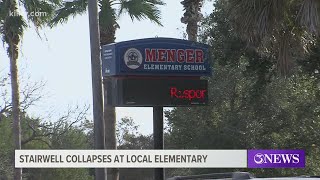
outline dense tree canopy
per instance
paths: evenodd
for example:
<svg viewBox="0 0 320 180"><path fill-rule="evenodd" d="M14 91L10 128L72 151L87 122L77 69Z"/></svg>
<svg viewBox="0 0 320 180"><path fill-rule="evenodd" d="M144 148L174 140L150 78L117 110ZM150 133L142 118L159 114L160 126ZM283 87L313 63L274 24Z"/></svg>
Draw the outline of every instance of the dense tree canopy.
<svg viewBox="0 0 320 180"><path fill-rule="evenodd" d="M319 14L320 4L318 0L292 0L288 1L282 0L262 0L258 1L252 0L229 0L225 2L226 6L224 7L229 10L228 14L237 33L248 42L252 46L258 49L263 54L272 54L277 61L277 66L281 74L288 74L295 66L298 57L306 52L309 44L313 42L315 36L319 36L320 28Z"/></svg>
<svg viewBox="0 0 320 180"><path fill-rule="evenodd" d="M167 113L170 130L169 138L174 148L192 149L306 149L307 159L306 169L292 170L267 169L263 170L252 170L257 176L271 176L314 175L319 174L319 158L314 158L319 156L320 132L320 105L319 97L320 93L319 82L319 62L317 58L319 53L319 44L314 44L309 54L299 60L299 64L289 77L279 77L276 71L277 63L277 57L271 52L262 52L258 49L248 45L233 26L227 6L227 1L216 1L214 12L203 21L200 38L202 41L212 45L211 51L214 58L214 70L213 77L209 78L209 91L210 105L206 107L197 107L177 108ZM196 170L190 173L226 171L221 169L210 170Z"/></svg>

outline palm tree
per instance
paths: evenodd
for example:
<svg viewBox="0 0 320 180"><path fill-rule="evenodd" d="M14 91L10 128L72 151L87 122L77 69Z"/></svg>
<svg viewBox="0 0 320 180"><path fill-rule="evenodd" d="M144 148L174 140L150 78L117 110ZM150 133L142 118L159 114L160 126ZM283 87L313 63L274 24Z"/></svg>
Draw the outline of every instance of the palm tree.
<svg viewBox="0 0 320 180"><path fill-rule="evenodd" d="M256 49L263 53L273 53L273 55L277 60L277 65L281 74L287 74L292 68L294 64L294 58L304 53L308 44L314 40L314 36L318 36L320 31L320 21L319 17L320 9L320 2L317 0L258 0L229 0L227 7L230 13L230 18L239 35L249 42L250 46L258 48Z"/></svg>
<svg viewBox="0 0 320 180"><path fill-rule="evenodd" d="M32 22L36 29L37 30L47 23L51 17L53 13L55 6L59 4L59 1L41 1L37 0L31 1L20 0L18 5L17 0L0 0L0 35L2 38L3 43L7 46L7 53L9 57L10 61L11 89L12 87L12 104L13 126L13 133L14 149L21 149L21 138L20 115L20 102L19 91L18 68L17 64L19 53L19 45L22 40L23 32L28 26L27 22ZM14 169L14 180L22 180L22 169L18 169ZM27 20L22 16L18 10L23 8L27 15Z"/></svg>
<svg viewBox="0 0 320 180"><path fill-rule="evenodd" d="M117 21L121 14L127 12L132 20L136 19L139 20L148 19L157 24L162 25L160 21L160 11L157 5L165 5L161 0L98 0L98 4L100 9L99 16L100 44L103 45L107 44L114 43L116 38L115 36L116 30L120 27ZM115 107L110 105L106 103L108 83L111 81L111 78L104 78L104 84L105 88L104 95L105 99L104 110L105 134L106 149L116 149L116 122ZM56 15L52 22L52 26L58 23L65 22L71 16L78 14L85 13L87 6L87 0L77 0L70 2L65 2L63 7L57 11ZM108 179L115 180L119 179L119 169L109 169L108 175ZM96 70L101 72L101 68Z"/></svg>
<svg viewBox="0 0 320 180"><path fill-rule="evenodd" d="M203 0L183 0L181 3L184 7L185 12L183 17L181 18L181 22L188 25L187 26L186 31L188 36L188 40L195 41L197 41L198 27L198 23L203 17L203 15L201 13L201 9L203 2Z"/></svg>

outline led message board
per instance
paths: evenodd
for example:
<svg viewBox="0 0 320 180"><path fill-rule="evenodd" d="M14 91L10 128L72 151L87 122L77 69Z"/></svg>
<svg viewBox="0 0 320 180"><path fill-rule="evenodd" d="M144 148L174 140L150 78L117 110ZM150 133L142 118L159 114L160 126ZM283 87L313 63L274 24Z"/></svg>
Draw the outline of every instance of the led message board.
<svg viewBox="0 0 320 180"><path fill-rule="evenodd" d="M148 38L139 40L125 41L102 46L102 58L103 76L124 76L128 75L149 76L210 76L212 72L211 71L209 52L209 46L207 45L191 41L169 38Z"/></svg>
<svg viewBox="0 0 320 180"><path fill-rule="evenodd" d="M191 79L183 80L185 79L114 79L109 86L110 90L113 91L113 96L106 99L109 99L108 103L114 106L164 106L168 107L179 106L208 105L208 99L207 80Z"/></svg>

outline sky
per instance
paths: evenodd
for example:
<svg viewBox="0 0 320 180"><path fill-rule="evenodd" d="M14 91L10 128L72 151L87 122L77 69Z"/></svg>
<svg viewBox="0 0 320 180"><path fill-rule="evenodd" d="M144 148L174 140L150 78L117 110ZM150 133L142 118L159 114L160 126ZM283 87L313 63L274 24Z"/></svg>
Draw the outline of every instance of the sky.
<svg viewBox="0 0 320 180"><path fill-rule="evenodd" d="M42 81L46 83L43 92L45 97L28 110L29 114L34 117L46 115L48 113L53 113L53 117L58 117L64 113L70 107L90 105L89 118L93 120L92 113L92 100L91 67L88 17L88 14L83 14L70 19L67 23L57 26L52 29L46 28L40 30L40 38L33 27L29 27L24 33L19 60L19 66L20 74L24 76L30 76L29 82L37 82ZM169 37L182 39L185 31L185 25L180 22L183 12L183 8L179 0L164 0L166 6L161 7L163 28L147 20L140 22L136 20L132 22L130 18L125 14L121 16L118 22L120 26L116 33L116 42L125 41L135 39L158 37ZM116 118L119 120L124 117L131 117L139 127L140 133L145 134L152 134L152 107L116 107ZM9 72L9 60L3 45L0 48L0 74ZM204 15L210 14L213 9L213 3L206 1L202 10ZM20 84L26 84L25 80Z"/></svg>

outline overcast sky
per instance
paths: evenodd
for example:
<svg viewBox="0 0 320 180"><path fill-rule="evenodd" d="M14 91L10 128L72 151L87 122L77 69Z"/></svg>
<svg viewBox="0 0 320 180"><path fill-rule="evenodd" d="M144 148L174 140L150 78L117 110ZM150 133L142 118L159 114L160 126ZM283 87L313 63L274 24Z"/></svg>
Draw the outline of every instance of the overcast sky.
<svg viewBox="0 0 320 180"><path fill-rule="evenodd" d="M43 116L49 112L54 112L54 116L61 114L70 106L82 105L89 104L92 108L91 74L90 53L88 15L85 14L69 20L66 24L60 25L52 29L44 29L40 31L41 39L31 27L25 32L21 46L21 51L19 61L19 68L24 75L30 75L30 82L45 81L46 85L44 89L44 93L47 97L43 99L28 111L32 116ZM183 13L183 8L179 0L163 0L167 5L161 8L162 14L162 21L163 27L160 27L147 20L141 22L137 21L132 22L128 16L124 15L119 20L120 27L117 31L116 36L116 42L142 38L159 37L183 38L183 34L186 26L179 21ZM148 134L152 133L152 108L116 108L117 119L127 116L133 118L136 123L140 126L140 132L144 134ZM2 45L0 51L0 74L9 72L9 60ZM203 11L204 15L209 13L213 10L212 2L207 2L204 6ZM92 120L92 109L90 109L90 115Z"/></svg>

